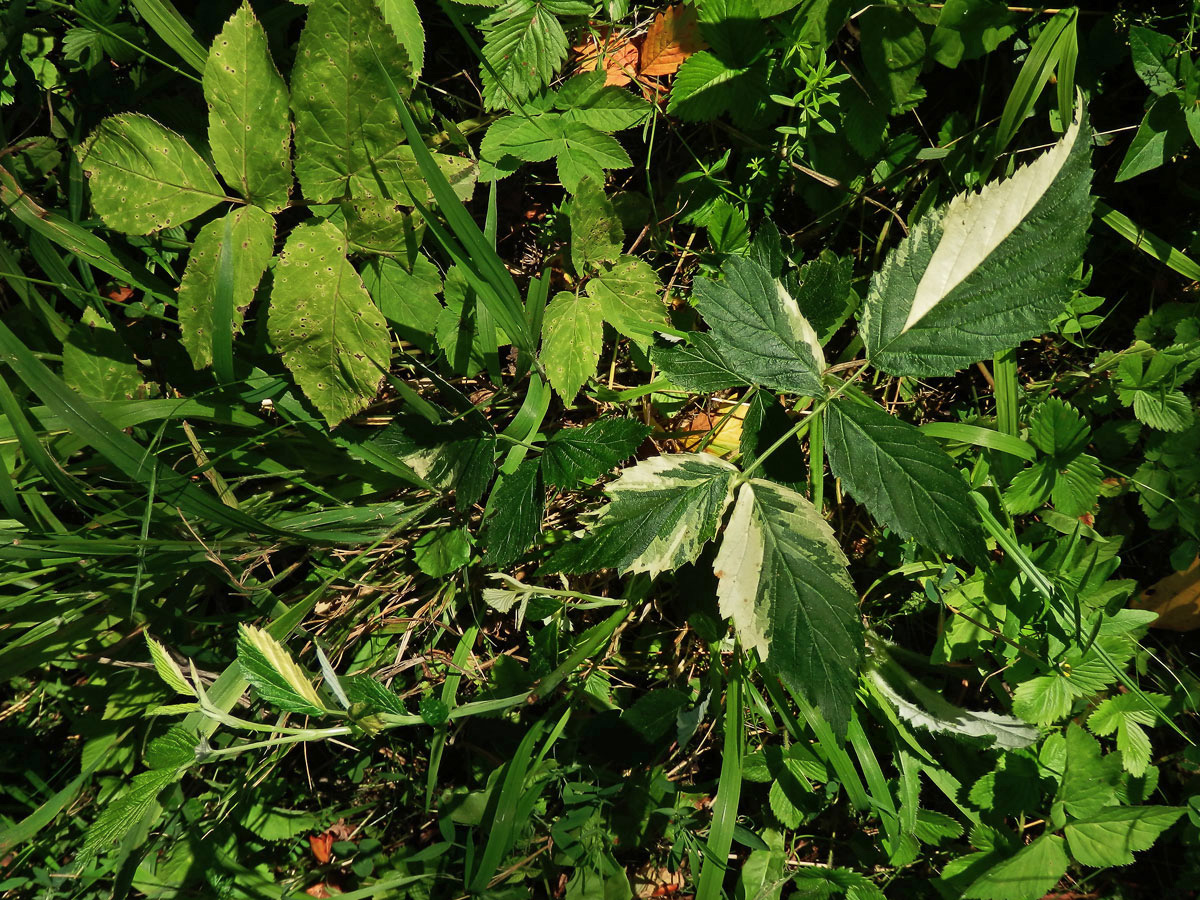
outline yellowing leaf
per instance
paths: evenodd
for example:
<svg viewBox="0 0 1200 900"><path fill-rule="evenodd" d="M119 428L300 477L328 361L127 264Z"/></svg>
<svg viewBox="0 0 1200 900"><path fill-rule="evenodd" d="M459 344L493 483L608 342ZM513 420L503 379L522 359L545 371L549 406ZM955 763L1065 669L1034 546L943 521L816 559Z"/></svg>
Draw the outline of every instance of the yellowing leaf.
<svg viewBox="0 0 1200 900"><path fill-rule="evenodd" d="M1150 627L1183 632L1200 628L1200 557L1197 558L1187 570L1166 576L1147 589L1132 605L1136 608L1159 613L1159 618L1150 623Z"/></svg>
<svg viewBox="0 0 1200 900"><path fill-rule="evenodd" d="M606 74L605 84L620 86L628 84L637 70L639 51L637 45L627 38L610 35L609 29L600 29L597 35L589 35L581 42L573 47L572 52L579 56L578 71L583 72L594 71L602 65Z"/></svg>
<svg viewBox="0 0 1200 900"><path fill-rule="evenodd" d="M695 8L689 5L674 5L657 15L645 38L640 54L639 75L654 76L674 74L688 57L707 46L700 34Z"/></svg>

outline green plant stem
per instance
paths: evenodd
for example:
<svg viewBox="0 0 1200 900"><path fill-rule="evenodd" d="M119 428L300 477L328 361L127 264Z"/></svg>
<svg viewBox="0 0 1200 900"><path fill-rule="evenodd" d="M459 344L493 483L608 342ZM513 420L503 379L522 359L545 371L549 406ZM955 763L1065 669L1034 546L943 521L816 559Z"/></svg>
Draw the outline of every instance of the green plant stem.
<svg viewBox="0 0 1200 900"><path fill-rule="evenodd" d="M742 668L740 662L740 649L735 649L733 663L728 677L724 715L722 761L717 794L713 804L713 819L708 838L695 900L718 900L722 895L722 884L727 868L740 797L744 740L742 686Z"/></svg>

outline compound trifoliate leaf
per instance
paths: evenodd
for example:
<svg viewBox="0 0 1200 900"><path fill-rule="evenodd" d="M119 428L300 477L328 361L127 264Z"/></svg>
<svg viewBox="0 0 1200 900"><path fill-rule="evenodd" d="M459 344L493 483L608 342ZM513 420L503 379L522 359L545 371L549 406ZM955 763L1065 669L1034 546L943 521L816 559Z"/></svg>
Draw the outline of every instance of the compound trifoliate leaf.
<svg viewBox="0 0 1200 900"><path fill-rule="evenodd" d="M308 677L292 657L285 647L267 632L254 626L241 625L237 645L237 660L243 676L255 689L263 700L281 710L319 716L326 712L324 705Z"/></svg>

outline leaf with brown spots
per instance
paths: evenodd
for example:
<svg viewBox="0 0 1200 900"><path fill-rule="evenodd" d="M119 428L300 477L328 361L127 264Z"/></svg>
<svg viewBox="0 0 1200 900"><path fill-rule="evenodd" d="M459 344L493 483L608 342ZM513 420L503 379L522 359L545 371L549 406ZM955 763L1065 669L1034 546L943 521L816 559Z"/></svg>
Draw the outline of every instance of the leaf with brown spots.
<svg viewBox="0 0 1200 900"><path fill-rule="evenodd" d="M700 35L696 11L693 6L681 4L669 7L657 15L646 36L640 54L639 74L645 76L673 75L688 57L708 46Z"/></svg>

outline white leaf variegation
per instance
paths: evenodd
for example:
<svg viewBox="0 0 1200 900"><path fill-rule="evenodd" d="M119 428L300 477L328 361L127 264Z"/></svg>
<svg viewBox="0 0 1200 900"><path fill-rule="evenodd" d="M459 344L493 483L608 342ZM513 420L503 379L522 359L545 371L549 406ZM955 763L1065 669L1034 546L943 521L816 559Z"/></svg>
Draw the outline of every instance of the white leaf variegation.
<svg viewBox="0 0 1200 900"><path fill-rule="evenodd" d="M862 642L862 628L844 557L830 527L808 500L792 490L756 478L742 485L714 564L721 613L731 618L743 646L751 648L792 687L815 701L831 724L840 730L848 720L854 700Z"/></svg>
<svg viewBox="0 0 1200 900"><path fill-rule="evenodd" d="M550 563L548 571L589 572L612 567L620 571L645 573L653 577L694 561L705 544L714 538L732 495L733 481L738 472L735 466L710 454L678 453L652 457L624 470L619 478L605 488L612 502L601 511L600 516L583 540L566 544Z"/></svg>
<svg viewBox="0 0 1200 900"><path fill-rule="evenodd" d="M947 374L1043 332L1070 297L1069 280L1083 254L1091 215L1090 129L1081 111L1059 141L1049 150L1005 180L989 183L979 192L958 195L946 205L925 214L905 239L895 248L873 280L863 309L863 331L872 363L893 374L922 375Z"/></svg>

